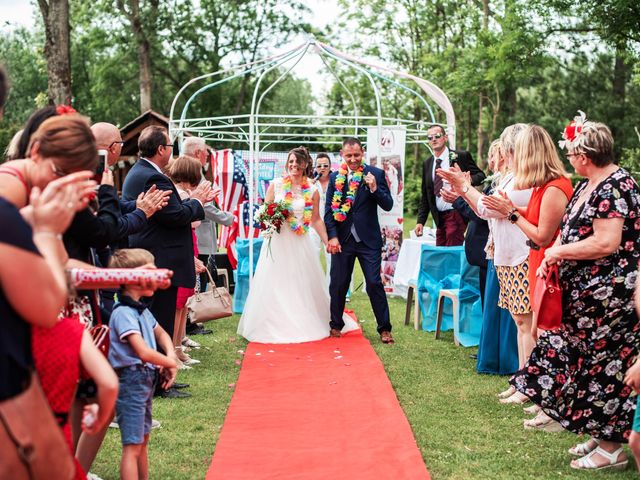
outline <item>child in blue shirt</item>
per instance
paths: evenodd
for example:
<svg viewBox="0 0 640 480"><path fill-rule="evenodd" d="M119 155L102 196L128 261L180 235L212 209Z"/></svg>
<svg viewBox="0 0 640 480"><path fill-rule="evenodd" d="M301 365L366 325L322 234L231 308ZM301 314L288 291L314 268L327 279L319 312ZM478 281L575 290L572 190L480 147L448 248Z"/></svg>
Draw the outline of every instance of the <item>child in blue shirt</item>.
<svg viewBox="0 0 640 480"><path fill-rule="evenodd" d="M116 417L120 429L123 448L120 470L122 480L135 480L148 477L147 445L152 422L152 401L158 369L163 388L170 388L175 381L177 366L172 340L157 322L147 307L140 302L141 297L153 296L153 289L143 286L126 285L121 289L110 319L110 338L109 361L119 377L119 392L116 404ZM115 252L109 263L109 267L118 268L134 268L138 267L155 268L153 255L144 249L123 249ZM157 345L166 352L166 355L157 351Z"/></svg>

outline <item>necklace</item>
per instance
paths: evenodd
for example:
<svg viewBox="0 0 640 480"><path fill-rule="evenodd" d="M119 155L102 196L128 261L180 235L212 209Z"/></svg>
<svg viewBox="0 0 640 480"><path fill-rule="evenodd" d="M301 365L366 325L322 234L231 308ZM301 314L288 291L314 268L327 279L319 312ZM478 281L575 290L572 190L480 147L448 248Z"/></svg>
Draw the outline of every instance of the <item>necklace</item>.
<svg viewBox="0 0 640 480"><path fill-rule="evenodd" d="M343 202L344 190L344 186L346 181L348 170L346 162L342 163L339 168L338 174L335 181L335 191L332 197L331 206L334 219L340 222L344 221L354 202L355 196L363 176L364 159L359 168L353 172L346 195Z"/></svg>
<svg viewBox="0 0 640 480"><path fill-rule="evenodd" d="M298 235L302 235L308 232L311 219L313 206L311 189L308 182L305 176L301 185L302 194L304 201L304 209L302 219L302 223L300 223L293 212L292 201L293 203L292 180L290 176L288 176L283 179L282 189L283 187L284 197L283 202L286 208L290 213L287 220L292 231Z"/></svg>

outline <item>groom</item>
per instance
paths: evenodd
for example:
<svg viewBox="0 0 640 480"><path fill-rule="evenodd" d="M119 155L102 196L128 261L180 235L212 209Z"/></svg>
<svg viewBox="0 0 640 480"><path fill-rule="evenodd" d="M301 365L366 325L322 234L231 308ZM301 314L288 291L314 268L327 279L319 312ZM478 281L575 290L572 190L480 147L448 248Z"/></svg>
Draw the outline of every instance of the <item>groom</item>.
<svg viewBox="0 0 640 480"><path fill-rule="evenodd" d="M377 329L383 343L389 344L394 342L391 332L389 309L380 273L382 239L377 214L377 206L388 212L394 204L382 169L364 165L364 150L360 141L356 138L349 137L343 141L341 153L343 161L338 171L331 174L326 196L325 223L329 240L327 250L332 256L330 272L331 318L330 324L332 337L340 337L344 322L342 318L348 289L356 257L359 261L365 278L367 291L377 323Z"/></svg>

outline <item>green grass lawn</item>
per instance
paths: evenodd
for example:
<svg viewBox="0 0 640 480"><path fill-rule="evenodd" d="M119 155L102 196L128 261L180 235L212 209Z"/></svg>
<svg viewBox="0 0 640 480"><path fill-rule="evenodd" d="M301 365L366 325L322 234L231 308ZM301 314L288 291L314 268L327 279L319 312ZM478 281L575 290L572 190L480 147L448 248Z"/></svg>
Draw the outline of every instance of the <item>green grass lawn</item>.
<svg viewBox="0 0 640 480"><path fill-rule="evenodd" d="M388 346L380 343L368 299L363 292L354 292L351 304L362 322L364 332L382 361L410 423L428 469L434 479L502 479L609 478L637 478L637 471L600 474L574 472L569 466L570 456L565 452L578 438L570 433L553 434L524 431L522 408L500 405L495 395L506 387L507 377L479 375L475 372L475 362L468 355L477 351L454 346L450 331L444 334L443 339L436 341L433 333L415 331L412 326L403 326L405 302L398 298L389 298L396 345ZM154 479L204 479L231 398L240 367L236 362L243 358L237 351L245 348L246 342L235 334L239 317L235 316L208 325L215 330L213 335L195 337L204 347L193 355L203 363L179 375L179 381L191 383L193 398L184 400L158 400L154 402L154 417L162 422L162 428L152 431L150 446L150 477ZM92 471L105 479L118 479L118 465L120 456L119 431L110 430ZM356 286L362 283L362 273L357 268L355 280Z"/></svg>

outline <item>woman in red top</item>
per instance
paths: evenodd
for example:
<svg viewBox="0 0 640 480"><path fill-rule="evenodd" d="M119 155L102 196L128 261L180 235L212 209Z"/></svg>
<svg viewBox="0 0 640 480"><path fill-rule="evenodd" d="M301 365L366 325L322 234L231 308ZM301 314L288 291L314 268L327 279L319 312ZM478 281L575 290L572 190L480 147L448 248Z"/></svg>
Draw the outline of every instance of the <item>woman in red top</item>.
<svg viewBox="0 0 640 480"><path fill-rule="evenodd" d="M486 201L487 206L500 211L522 230L528 238L530 248L529 263L529 283L531 295L533 295L537 278L536 274L544 255L545 250L552 245L559 233L559 227L567 205L573 193L572 184L562 162L559 157L553 141L547 131L536 125L530 125L516 137L514 157L514 174L517 189L533 188L533 192L526 210L516 208L508 198L489 197ZM533 337L537 339L537 318L533 317Z"/></svg>

